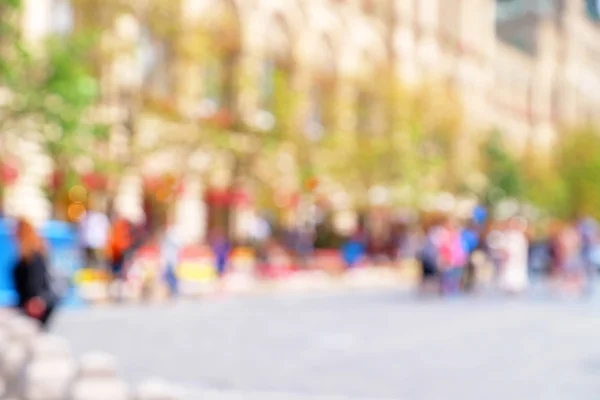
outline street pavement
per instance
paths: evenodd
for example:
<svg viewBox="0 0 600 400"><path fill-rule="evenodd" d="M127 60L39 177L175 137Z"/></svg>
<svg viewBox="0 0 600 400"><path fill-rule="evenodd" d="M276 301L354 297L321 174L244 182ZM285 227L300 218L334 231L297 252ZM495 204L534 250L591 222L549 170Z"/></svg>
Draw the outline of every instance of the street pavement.
<svg viewBox="0 0 600 400"><path fill-rule="evenodd" d="M377 291L324 294L276 294L247 298L224 298L193 302L185 301L160 305L127 305L78 310L66 310L55 320L54 331L69 338L77 354L92 350L107 351L119 357L122 376L131 384L149 377L161 377L188 389L188 400L217 399L285 399L460 400L597 399L600 393L600 297L584 300L551 297L546 288L541 287L521 298L508 298L495 294L449 299L419 299L406 291L383 289Z"/></svg>

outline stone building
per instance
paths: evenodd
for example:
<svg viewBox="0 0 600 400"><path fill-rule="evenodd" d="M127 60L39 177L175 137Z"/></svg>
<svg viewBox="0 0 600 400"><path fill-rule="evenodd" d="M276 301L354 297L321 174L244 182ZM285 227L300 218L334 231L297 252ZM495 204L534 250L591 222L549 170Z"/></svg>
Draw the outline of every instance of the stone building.
<svg viewBox="0 0 600 400"><path fill-rule="evenodd" d="M454 87L462 98L466 115L465 135L474 135L496 127L503 132L515 152L522 154L533 145L540 151L548 150L557 138L561 124L597 119L600 108L600 28L594 18L597 9L591 1L577 0L195 0L145 1L165 5L159 11L161 18L178 29L178 43L167 40L138 18L144 1L131 11L110 14L103 43L117 52L102 78L107 113L117 125L126 125L130 101L141 91L160 104L168 104L184 118L177 123L166 121L158 114L145 110L139 114L136 122L138 142L146 145L159 143L167 137L190 131L194 120L200 115L214 114L223 109L233 110L242 118L269 125L269 115L264 113L269 94L269 76L279 69L289 71L295 85L316 105L315 124L320 125L319 98L327 93L356 105L369 82L383 69L391 67L408 86L430 79L446 82ZM203 194L213 185L227 185L229 178L227 161L211 159L205 148L192 148L185 161L166 151L158 151L152 160L125 170L116 206L121 213L140 219L142 213L143 175L183 172L186 177L185 190L177 202L177 220L190 241L205 236L206 205ZM80 25L76 0L28 0L23 24L28 38L35 41L50 31L68 32ZM213 45L208 52L202 51L196 34L199 28ZM125 128L115 130L115 148L128 141ZM236 92L240 80L255 82ZM106 0L99 7L110 7ZM26 182L38 182L25 176Z"/></svg>

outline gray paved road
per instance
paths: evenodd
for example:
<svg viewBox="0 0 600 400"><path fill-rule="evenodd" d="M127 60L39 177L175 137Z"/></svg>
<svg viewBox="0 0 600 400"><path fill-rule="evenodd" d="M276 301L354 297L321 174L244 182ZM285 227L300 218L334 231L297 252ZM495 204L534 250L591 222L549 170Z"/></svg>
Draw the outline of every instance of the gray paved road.
<svg viewBox="0 0 600 400"><path fill-rule="evenodd" d="M403 293L381 292L376 294L350 294L326 296L297 296L228 300L160 306L142 306L65 312L56 321L56 330L70 339L78 353L93 349L109 351L119 357L124 377L132 383L149 376L161 376L198 391L190 399L265 399L324 398L335 395L350 399L459 400L497 399L596 400L600 394L600 301L555 300L534 296L517 300L494 298L416 301ZM221 395L204 396L210 390Z"/></svg>

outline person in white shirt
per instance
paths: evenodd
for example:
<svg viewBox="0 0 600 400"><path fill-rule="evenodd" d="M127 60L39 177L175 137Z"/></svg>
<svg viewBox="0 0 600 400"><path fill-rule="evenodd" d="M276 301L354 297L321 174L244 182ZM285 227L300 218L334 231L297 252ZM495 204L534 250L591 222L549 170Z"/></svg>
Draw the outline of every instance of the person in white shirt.
<svg viewBox="0 0 600 400"><path fill-rule="evenodd" d="M178 232L175 226L168 224L165 230L160 244L161 260L161 267L163 271L163 277L168 285L172 298L178 294L178 282L177 269L179 261L180 243Z"/></svg>
<svg viewBox="0 0 600 400"><path fill-rule="evenodd" d="M514 294L521 293L527 288L529 283L528 268L528 241L525 232L526 226L524 222L516 218L512 218L508 223L503 233L503 250L505 254L505 260L502 266L500 276L500 282L504 290Z"/></svg>
<svg viewBox="0 0 600 400"><path fill-rule="evenodd" d="M85 252L86 267L98 268L102 265L103 255L106 248L109 229L110 229L110 222L107 216L102 212L90 210L84 214L79 223L80 235L80 240Z"/></svg>

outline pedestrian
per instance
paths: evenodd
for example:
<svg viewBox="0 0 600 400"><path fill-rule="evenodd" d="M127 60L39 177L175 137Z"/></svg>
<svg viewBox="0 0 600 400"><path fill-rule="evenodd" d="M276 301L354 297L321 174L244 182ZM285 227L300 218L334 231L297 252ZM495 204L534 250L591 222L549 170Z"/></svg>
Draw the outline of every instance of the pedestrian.
<svg viewBox="0 0 600 400"><path fill-rule="evenodd" d="M584 279L585 274L584 270L585 266L582 257L582 247L581 238L578 232L573 225L567 224L560 233L560 244L563 256L561 265L562 285L563 290L569 292L573 291L577 293L584 293L585 288Z"/></svg>
<svg viewBox="0 0 600 400"><path fill-rule="evenodd" d="M215 256L217 271L219 276L222 277L226 272L227 265L231 248L231 244L226 236L221 229L216 228L213 233L210 245Z"/></svg>
<svg viewBox="0 0 600 400"><path fill-rule="evenodd" d="M504 228L502 248L505 255L500 272L500 283L502 288L507 292L513 294L518 294L524 292L529 283L528 264L529 244L525 233L526 229L526 224L517 218L511 218Z"/></svg>
<svg viewBox="0 0 600 400"><path fill-rule="evenodd" d="M596 279L596 266L594 258L594 252L598 244L598 229L597 222L591 218L586 218L579 222L578 227L581 244L581 260L584 266L585 274L585 294L589 296L593 295L594 283Z"/></svg>
<svg viewBox="0 0 600 400"><path fill-rule="evenodd" d="M161 242L161 262L164 273L164 278L169 288L171 297L178 295L178 279L176 270L179 260L179 256L180 246L175 227L169 224L165 229Z"/></svg>
<svg viewBox="0 0 600 400"><path fill-rule="evenodd" d="M553 287L560 290L562 273L565 262L565 253L562 245L561 234L563 227L563 223L555 219L548 224L548 249L549 263L548 274Z"/></svg>
<svg viewBox="0 0 600 400"><path fill-rule="evenodd" d="M365 247L363 242L363 238L360 231L356 231L343 245L341 249L343 258L347 268L351 269L357 266L361 262L363 261L365 254Z"/></svg>
<svg viewBox="0 0 600 400"><path fill-rule="evenodd" d="M112 227L107 244L107 259L109 263L110 271L110 282L111 286L117 286L116 290L118 291L116 297L120 301L122 288L125 280L125 265L130 255L133 243L131 228L129 221L123 218L117 218Z"/></svg>
<svg viewBox="0 0 600 400"><path fill-rule="evenodd" d="M86 262L85 267L90 268L98 268L103 265L103 252L106 247L108 235L110 228L110 222L108 218L104 213L90 209L84 214L79 223L80 239L84 249L85 259Z"/></svg>
<svg viewBox="0 0 600 400"><path fill-rule="evenodd" d="M423 245L418 256L421 268L421 275L420 290L421 294L427 294L432 286L439 290L440 290L439 251L442 228L438 225L433 225L428 228L423 239Z"/></svg>
<svg viewBox="0 0 600 400"><path fill-rule="evenodd" d="M472 292L475 288L477 279L475 261L474 263L473 255L479 246L480 237L479 236L479 227L472 221L468 228L462 230L461 238L466 257L466 263L465 272L463 278L463 287L466 292Z"/></svg>
<svg viewBox="0 0 600 400"><path fill-rule="evenodd" d="M18 219L15 234L18 247L18 259L13 271L14 286L18 296L18 308L26 315L40 322L43 329L47 329L49 321L54 312L59 300L58 294L53 290L51 278L47 262L47 254L45 244L32 225L24 219Z"/></svg>
<svg viewBox="0 0 600 400"><path fill-rule="evenodd" d="M461 230L457 221L453 218L448 218L445 223L440 235L439 254L439 264L441 272L441 284L440 288L442 294L454 295L460 292L466 259L466 254L463 246Z"/></svg>

